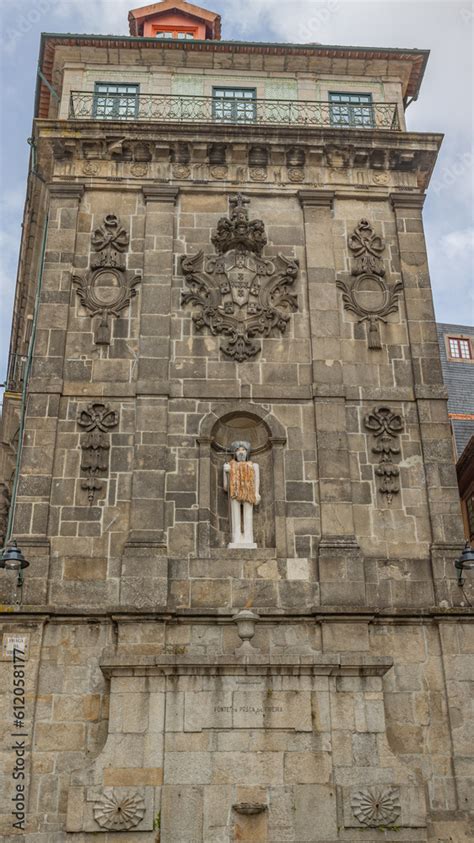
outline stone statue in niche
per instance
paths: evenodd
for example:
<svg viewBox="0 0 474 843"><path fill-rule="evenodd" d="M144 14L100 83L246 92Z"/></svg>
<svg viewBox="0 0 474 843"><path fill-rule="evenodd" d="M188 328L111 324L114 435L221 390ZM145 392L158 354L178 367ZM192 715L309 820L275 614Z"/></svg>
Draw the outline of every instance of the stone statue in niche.
<svg viewBox="0 0 474 843"><path fill-rule="evenodd" d="M253 532L253 508L260 503L260 480L259 465L249 460L251 448L249 441L236 441L231 444L232 460L224 465L223 481L224 489L228 494L231 529L231 541L228 545L229 548L256 548Z"/></svg>

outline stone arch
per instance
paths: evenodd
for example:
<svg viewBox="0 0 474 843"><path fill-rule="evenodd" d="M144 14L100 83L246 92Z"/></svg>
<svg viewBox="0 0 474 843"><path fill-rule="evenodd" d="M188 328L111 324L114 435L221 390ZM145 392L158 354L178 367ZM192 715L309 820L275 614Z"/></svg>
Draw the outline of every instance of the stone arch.
<svg viewBox="0 0 474 843"><path fill-rule="evenodd" d="M255 513L255 535L259 548L275 548L278 556L286 556L286 533L284 511L284 489L283 448L286 442L286 432L284 427L266 407L248 402L237 401L215 405L210 413L202 419L198 440L200 452L199 469L199 531L198 540L200 556L208 556L212 548L225 547L230 538L227 499L222 487L222 468L228 455L231 441L242 438L247 439L251 442L254 455L259 464L262 481L262 501Z"/></svg>
<svg viewBox="0 0 474 843"><path fill-rule="evenodd" d="M260 419L264 423L268 429L270 438L274 440L282 439L286 441L286 431L284 427L266 407L249 402L240 401L223 403L215 406L211 412L202 419L200 427L199 438L204 437L211 437L214 427L222 418L237 414L253 416Z"/></svg>

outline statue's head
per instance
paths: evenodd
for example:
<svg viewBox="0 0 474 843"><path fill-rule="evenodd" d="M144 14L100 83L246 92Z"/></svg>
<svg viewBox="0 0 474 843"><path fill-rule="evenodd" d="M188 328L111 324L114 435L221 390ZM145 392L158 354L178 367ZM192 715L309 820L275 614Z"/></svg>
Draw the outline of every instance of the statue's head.
<svg viewBox="0 0 474 843"><path fill-rule="evenodd" d="M240 462L246 461L250 458L251 446L250 442L246 441L234 441L230 447L232 453L235 459Z"/></svg>

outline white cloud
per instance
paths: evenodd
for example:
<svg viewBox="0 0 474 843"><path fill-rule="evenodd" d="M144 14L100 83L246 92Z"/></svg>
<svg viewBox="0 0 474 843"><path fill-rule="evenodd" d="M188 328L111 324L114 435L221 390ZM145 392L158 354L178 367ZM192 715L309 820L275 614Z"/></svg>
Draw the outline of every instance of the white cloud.
<svg viewBox="0 0 474 843"><path fill-rule="evenodd" d="M59 2L53 14L60 24L61 19L70 18L72 14L77 22L78 32L129 35L128 20L128 13L130 9L137 8L146 4L146 2L131 2L131 0L94 0L94 2L84 2L84 0L67 0L67 2Z"/></svg>
<svg viewBox="0 0 474 843"><path fill-rule="evenodd" d="M438 321L465 324L474 324L474 227L455 229L449 227L445 232L439 221L434 221L433 225L427 224L427 231L431 245L428 250L430 270L436 312Z"/></svg>
<svg viewBox="0 0 474 843"><path fill-rule="evenodd" d="M456 258L461 257L464 259L473 259L474 249L474 226L460 230L452 231L442 237L440 248L446 250L447 255L451 258Z"/></svg>

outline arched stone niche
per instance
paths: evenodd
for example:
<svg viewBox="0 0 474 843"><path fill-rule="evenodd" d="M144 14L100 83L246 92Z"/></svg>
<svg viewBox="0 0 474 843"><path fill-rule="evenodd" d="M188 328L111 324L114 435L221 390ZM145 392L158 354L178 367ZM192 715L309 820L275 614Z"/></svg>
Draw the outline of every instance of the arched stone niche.
<svg viewBox="0 0 474 843"><path fill-rule="evenodd" d="M230 444L236 440L248 440L252 445L252 459L260 465L262 503L254 509L254 534L258 548L275 549L278 556L286 556L286 538L284 505L283 448L286 442L284 428L270 413L258 405L240 403L218 407L203 420L198 440L200 448L199 481L199 521L198 552L200 556L208 556L212 548L225 548L230 540L230 524L227 495L223 488L223 464L231 457Z"/></svg>

